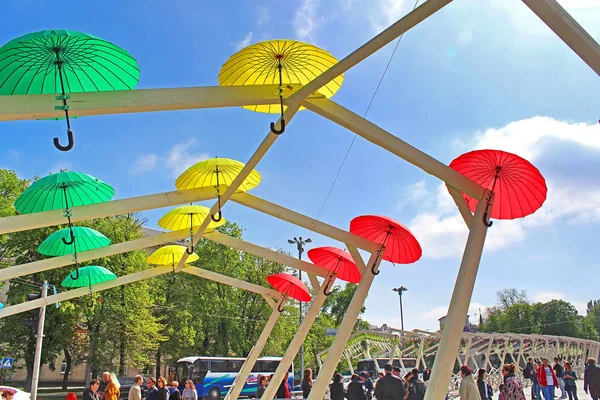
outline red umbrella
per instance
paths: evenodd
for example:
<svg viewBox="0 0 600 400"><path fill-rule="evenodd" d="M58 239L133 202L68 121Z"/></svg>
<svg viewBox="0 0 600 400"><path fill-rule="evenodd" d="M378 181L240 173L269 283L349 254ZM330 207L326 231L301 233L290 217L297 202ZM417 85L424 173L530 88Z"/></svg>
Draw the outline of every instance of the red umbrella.
<svg viewBox="0 0 600 400"><path fill-rule="evenodd" d="M289 297L303 302L307 302L311 300L310 294L307 288L302 281L292 275L284 273L278 273L267 277L267 280L271 286L279 292L283 293L284 297ZM280 312L284 310L279 309Z"/></svg>
<svg viewBox="0 0 600 400"><path fill-rule="evenodd" d="M338 248L332 247L320 247L309 250L307 254L310 260L316 265L324 268L330 271L327 279L332 282L336 277L347 282L354 283L359 283L361 278L361 274L349 253ZM328 284L324 286L325 294L328 295L327 288Z"/></svg>
<svg viewBox="0 0 600 400"><path fill-rule="evenodd" d="M408 228L393 219L384 216L368 215L355 217L350 224L350 232L379 244L385 246L385 250L382 256L384 260L400 264L407 264L416 262L422 255L422 250L420 245ZM371 272L375 273L373 267Z"/></svg>
<svg viewBox="0 0 600 400"><path fill-rule="evenodd" d="M491 226L491 222L487 223L488 217L498 219L512 219L525 217L539 209L546 199L547 189L545 180L538 169L528 161L514 154L498 150L476 150L461 155L450 163L450 167L482 186L494 192L494 201L491 213L487 208L484 217L484 222L487 226ZM478 200L462 193L471 211L475 211Z"/></svg>

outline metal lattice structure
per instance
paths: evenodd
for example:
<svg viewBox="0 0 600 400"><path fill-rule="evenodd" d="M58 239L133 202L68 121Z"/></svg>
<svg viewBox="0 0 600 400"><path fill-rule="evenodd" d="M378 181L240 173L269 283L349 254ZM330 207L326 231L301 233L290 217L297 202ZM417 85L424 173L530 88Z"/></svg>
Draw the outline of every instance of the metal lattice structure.
<svg viewBox="0 0 600 400"><path fill-rule="evenodd" d="M543 358L551 360L555 357L571 361L572 367L582 376L586 360L590 357L597 358L600 352L600 342L570 337L532 334L498 333L496 334L464 332L462 336L456 358L449 389L457 391L460 380L459 366L467 365L475 371L482 368L488 371L490 382L496 387L503 382L501 371L503 363L513 363L519 367L518 375L526 385L531 383L528 379L523 379L522 371L530 357L536 360ZM402 358L416 358L416 368L421 370L434 366L432 362L439 349L441 333L418 330L406 331L391 329L387 331L366 330L355 333L350 339L343 352L343 357L340 363L346 363L349 370L354 373L356 362L364 358L389 358L391 362L397 359L402 369L406 370ZM330 350L326 349L316 355L320 365Z"/></svg>
<svg viewBox="0 0 600 400"><path fill-rule="evenodd" d="M71 115L84 116L212 108L284 104L288 109L269 132L232 183L211 208L210 214L216 214L229 200L336 240L346 247L363 275L320 371L321 374L332 376L343 353L379 267L385 247L339 228L246 193L235 193L241 184L274 144L282 130L282 120L289 124L301 107L321 115L445 182L469 231L443 334L436 337L438 349L426 400L444 398L458 349L463 347L461 333L471 298L488 227L483 222L487 207L493 206L494 193L395 136L330 99L318 94L319 89L451 3L453 0L428 0L308 83L303 86L289 84L281 98L276 94L282 90L278 85L222 86L69 93ZM203 238L307 272L316 295L301 325L285 353L273 379L281 382L324 303L326 283L320 283L317 277L327 278L326 271L311 264L217 232L205 232L211 219L207 218L193 233L192 246ZM87 206L73 207L71 221L75 222L213 199L217 198L211 187L146 195ZM554 0L522 0L525 4L587 64L600 76L600 45ZM277 304L282 298L280 293L264 287L195 267L184 267L188 256L184 255L174 271L187 273L260 294L272 308L273 312L238 376L245 379L260 354L279 315ZM61 117L61 99L54 94L0 96L0 121L31 120ZM117 244L79 254L79 263L183 239L190 234L187 229ZM0 235L64 223L63 209L0 219ZM70 255L15 266L0 270L0 281L74 264ZM0 309L0 318L45 306L87 295L88 288L80 288ZM99 291L170 273L171 267L161 266L94 285L91 290ZM322 399L327 388L327 378L315 381L309 400ZM473 214L463 198L461 191L479 202ZM270 385L263 396L262 400L273 400L276 385ZM237 399L241 385L234 383L227 398ZM560 344L546 342L546 349L560 348ZM370 255L366 262L359 253L359 248ZM482 347L481 343L470 341L473 349ZM294 134L292 126L285 134Z"/></svg>

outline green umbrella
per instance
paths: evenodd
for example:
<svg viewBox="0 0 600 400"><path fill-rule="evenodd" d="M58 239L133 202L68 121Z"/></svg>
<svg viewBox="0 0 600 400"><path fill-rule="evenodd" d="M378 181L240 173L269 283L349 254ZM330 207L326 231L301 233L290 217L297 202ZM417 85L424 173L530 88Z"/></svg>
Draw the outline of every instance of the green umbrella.
<svg viewBox="0 0 600 400"><path fill-rule="evenodd" d="M63 209L67 218L69 227L69 239L62 237L63 244L68 245L74 244L75 238L71 221L71 211L69 207L101 203L108 201L114 196L114 188L94 177L83 173L64 171L59 173L51 174L35 182L16 199L15 206L16 210L23 214ZM77 278L79 269L76 267L76 274L73 280ZM74 253L76 265L77 261L76 253Z"/></svg>
<svg viewBox="0 0 600 400"><path fill-rule="evenodd" d="M51 94L62 94L55 99L64 103L54 109L64 110L68 129L67 131L69 142L65 147L61 145L58 138L54 138L54 144L59 150L68 151L73 147L73 136L69 119L68 93L97 91L126 90L134 89L139 80L139 69L136 61L127 51L101 38L81 32L66 30L45 30L24 35L9 42L0 48L0 95Z"/></svg>
<svg viewBox="0 0 600 400"><path fill-rule="evenodd" d="M74 227L67 228L54 232L39 245L38 250L39 253L47 256L61 256L71 254L77 254L77 252L85 251L108 246L111 240L101 233L93 229L86 227ZM71 231L76 241L70 244L63 243L70 240Z"/></svg>
<svg viewBox="0 0 600 400"><path fill-rule="evenodd" d="M91 292L91 286L103 282L112 280L117 278L117 276L105 267L99 266L88 266L79 268L79 276L75 279L72 278L71 274L67 275L61 284L64 287L72 288L89 287Z"/></svg>

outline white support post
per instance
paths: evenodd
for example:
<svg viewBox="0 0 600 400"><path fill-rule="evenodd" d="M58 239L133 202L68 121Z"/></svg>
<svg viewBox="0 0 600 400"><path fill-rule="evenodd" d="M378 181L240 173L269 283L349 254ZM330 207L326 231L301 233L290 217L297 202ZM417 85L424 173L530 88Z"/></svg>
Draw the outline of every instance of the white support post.
<svg viewBox="0 0 600 400"><path fill-rule="evenodd" d="M317 276L311 273L308 273L309 280L314 291L317 292L319 289L321 284L320 283L317 278Z"/></svg>
<svg viewBox="0 0 600 400"><path fill-rule="evenodd" d="M200 188L182 191L174 191L117 200L91 205L72 207L71 222L76 222L130 213L205 200L210 200L216 198L213 188ZM63 210L50 211L0 218L0 234L5 234L67 223ZM11 98L14 96L5 96Z"/></svg>
<svg viewBox="0 0 600 400"><path fill-rule="evenodd" d="M81 92L69 93L70 97L69 103L70 113L74 116L85 116L179 110L228 107L235 107L249 105L279 104L278 85L268 85L211 86L203 87L175 88L90 92ZM40 95L26 95L4 96L0 97L0 121L19 120L30 120L61 117L63 112L55 110L54 106L57 102L54 94L42 94ZM285 85L292 90L285 90L288 97L302 86L298 84ZM309 93L311 98L319 98L324 96L317 94Z"/></svg>
<svg viewBox="0 0 600 400"><path fill-rule="evenodd" d="M289 97L290 102L302 100L341 74L348 70L391 42L441 9L453 0L428 0L393 24L389 27L329 69L305 86L295 94Z"/></svg>
<svg viewBox="0 0 600 400"><path fill-rule="evenodd" d="M275 396L280 384L284 379L287 372L305 339L309 331L317 317L326 298L324 291L327 285L327 279L321 285L313 301L297 331L289 345L271 380L274 384L269 384L260 400L272 400Z"/></svg>
<svg viewBox="0 0 600 400"><path fill-rule="evenodd" d="M256 361L260 356L274 327L276 324L281 314L275 306L256 343L248 355L233 383L224 399L227 400L237 400L244 387L247 380L254 366Z"/></svg>
<svg viewBox="0 0 600 400"><path fill-rule="evenodd" d="M279 219L345 243L370 252L377 251L377 244L368 240L331 225L322 222L318 220L301 214L247 193L237 193L232 196L232 201Z"/></svg>
<svg viewBox="0 0 600 400"><path fill-rule="evenodd" d="M383 148L454 187L478 200L484 199L485 189L478 184L427 154L421 151L367 120L329 99L320 99L318 100L306 100L301 103L308 109L348 129L367 140Z"/></svg>
<svg viewBox="0 0 600 400"><path fill-rule="evenodd" d="M324 398L328 385L330 379L333 375L342 355L344 349L351 335L367 295L375 276L370 269L373 265L373 270L377 271L382 258L378 256L378 252L374 252L371 256L367 264L367 271L364 273L346 312L328 353L322 367L319 372L319 377L314 384L308 399L311 400L321 400Z"/></svg>
<svg viewBox="0 0 600 400"><path fill-rule="evenodd" d="M470 228L473 219L473 215L468 206L464 198L459 190L449 185L445 185L448 189L450 194L454 201L464 221L468 228Z"/></svg>
<svg viewBox="0 0 600 400"><path fill-rule="evenodd" d="M36 346L34 356L34 360L32 377L31 388L31 396L34 400L37 399L37 394L39 378L41 363L41 357L44 333L45 313L46 309L45 305L39 308L39 312L38 325L36 337ZM42 286L41 293L41 299L47 297L48 283L46 280Z"/></svg>
<svg viewBox="0 0 600 400"><path fill-rule="evenodd" d="M357 266L362 275L367 272L368 272L367 268L362 257L359 252L357 248L346 243L346 246L348 250L351 255L354 262Z"/></svg>
<svg viewBox="0 0 600 400"><path fill-rule="evenodd" d="M220 198L220 202L216 202L211 208L209 214L198 228L194 232L194 236L191 244L191 248L195 246L212 220L212 216L222 209L227 202L238 189L239 187L274 143L280 135L274 133L270 130L257 149L232 182L227 188ZM299 103L289 105L284 113L283 117L288 124L295 115L299 108ZM186 251L174 271L179 272L186 262L189 254ZM275 124L275 129L281 129L281 118Z"/></svg>
<svg viewBox="0 0 600 400"><path fill-rule="evenodd" d="M189 229L175 231L114 244L106 247L80 252L77 258L79 262L84 262L146 248L183 239L189 236ZM4 281L21 276L58 268L76 263L72 255L65 255L13 266L12 267L0 270L0 281Z"/></svg>
<svg viewBox="0 0 600 400"><path fill-rule="evenodd" d="M589 66L600 76L600 46L588 32L555 0L523 0L524 3L556 34Z"/></svg>
<svg viewBox="0 0 600 400"><path fill-rule="evenodd" d="M454 363L455 356L460 342L471 299L488 227L483 222L483 217L486 207L486 201L480 201L477 206L470 232L467 241L450 304L440 343L439 350L434 363L430 382L425 395L425 400L438 400L446 397Z"/></svg>

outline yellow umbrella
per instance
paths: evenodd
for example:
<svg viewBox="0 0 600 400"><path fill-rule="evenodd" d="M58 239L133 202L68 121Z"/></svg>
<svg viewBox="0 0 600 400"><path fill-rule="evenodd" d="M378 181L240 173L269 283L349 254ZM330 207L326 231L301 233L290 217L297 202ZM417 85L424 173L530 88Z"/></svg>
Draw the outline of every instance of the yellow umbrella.
<svg viewBox="0 0 600 400"><path fill-rule="evenodd" d="M173 268L173 277L171 283L175 283L175 264L180 262L188 249L184 246L178 245L168 245L160 248L153 252L146 260L148 264L157 265L167 265L171 264ZM186 262L192 262L196 261L200 258L195 253L193 253L188 256Z"/></svg>
<svg viewBox="0 0 600 400"><path fill-rule="evenodd" d="M298 41L288 40L272 40L251 45L241 50L229 58L222 67L218 77L221 86L249 85L279 84L278 92L280 99L280 111L273 105L260 105L243 107L259 112L272 113L281 112L281 129L276 131L274 123L270 123L272 132L278 134L283 133L285 129L283 97L284 85L295 84L305 85L330 68L339 61L329 53L315 46ZM319 89L318 93L330 98L338 91L342 84L344 78L342 74Z"/></svg>
<svg viewBox="0 0 600 400"><path fill-rule="evenodd" d="M178 190L185 190L203 187L215 187L219 206L218 217L211 216L214 222L220 222L222 217L220 198L221 193L231 184L244 167L244 164L235 160L223 158L213 158L207 160L201 161L192 166L182 173L177 179L175 185ZM256 171L252 170L239 187L238 191L245 192L257 186L261 180L260 174Z"/></svg>
<svg viewBox="0 0 600 400"><path fill-rule="evenodd" d="M190 245L186 250L189 255L193 253L194 228L201 226L202 222L209 216L210 211L207 207L195 205L191 205L187 206L183 206L173 209L160 218L157 225L168 230L179 230L189 228L190 230ZM226 222L224 218L216 222L211 221L205 231L211 231L222 225Z"/></svg>

